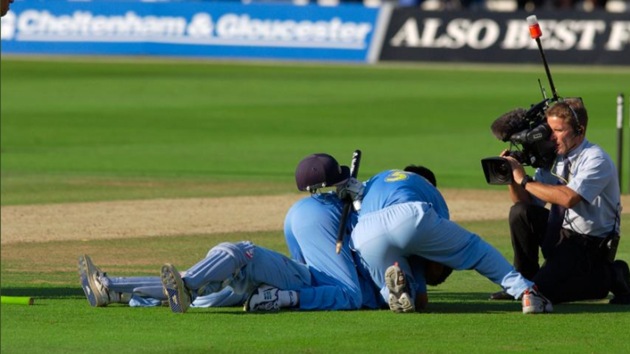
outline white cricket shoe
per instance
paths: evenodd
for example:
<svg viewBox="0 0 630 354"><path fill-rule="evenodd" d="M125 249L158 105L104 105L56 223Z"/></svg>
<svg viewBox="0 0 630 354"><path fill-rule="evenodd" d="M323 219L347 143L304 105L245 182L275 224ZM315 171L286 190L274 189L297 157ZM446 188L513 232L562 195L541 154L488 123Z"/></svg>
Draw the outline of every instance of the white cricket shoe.
<svg viewBox="0 0 630 354"><path fill-rule="evenodd" d="M249 296L246 301L244 305L244 311L249 312L276 312L280 310L279 289L268 285L262 285L253 291Z"/></svg>
<svg viewBox="0 0 630 354"><path fill-rule="evenodd" d="M415 305L410 295L406 280L406 277L404 273L399 267L397 261L395 264L387 268L385 275L385 279L386 285L389 291L389 297L388 301L390 309L394 312L401 313L415 312Z"/></svg>
<svg viewBox="0 0 630 354"><path fill-rule="evenodd" d="M551 302L539 292L536 286L534 286L525 290L522 297L522 310L524 314L549 313L553 311L553 307Z"/></svg>
<svg viewBox="0 0 630 354"><path fill-rule="evenodd" d="M185 313L191 305L191 297L186 289L180 274L172 264L166 263L161 269L161 279L165 293L166 293L171 310L175 313Z"/></svg>
<svg viewBox="0 0 630 354"><path fill-rule="evenodd" d="M81 284L83 290L90 305L94 307L104 307L113 302L117 302L120 300L120 296L116 293L110 293L106 286L101 281L100 277L106 275L96 266L95 266L88 255L79 256L78 267Z"/></svg>

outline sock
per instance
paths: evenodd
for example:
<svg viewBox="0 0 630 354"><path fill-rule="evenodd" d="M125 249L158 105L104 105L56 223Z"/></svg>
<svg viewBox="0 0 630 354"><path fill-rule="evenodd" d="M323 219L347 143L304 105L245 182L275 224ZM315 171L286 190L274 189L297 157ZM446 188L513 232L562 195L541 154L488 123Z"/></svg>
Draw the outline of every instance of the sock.
<svg viewBox="0 0 630 354"><path fill-rule="evenodd" d="M298 306L299 302L299 295L297 291L278 290L278 296L280 307L294 307Z"/></svg>
<svg viewBox="0 0 630 354"><path fill-rule="evenodd" d="M132 297L132 294L130 293L120 293L119 299L118 301L119 303L128 304L130 301Z"/></svg>

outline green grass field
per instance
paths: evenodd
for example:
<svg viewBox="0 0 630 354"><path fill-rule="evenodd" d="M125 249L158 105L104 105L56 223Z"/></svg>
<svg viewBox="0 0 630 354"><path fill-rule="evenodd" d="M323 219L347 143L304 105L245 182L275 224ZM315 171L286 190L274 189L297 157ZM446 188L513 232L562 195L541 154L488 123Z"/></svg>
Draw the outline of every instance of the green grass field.
<svg viewBox="0 0 630 354"><path fill-rule="evenodd" d="M362 175L367 176L382 170L414 162L431 166L440 177L441 186L452 188L486 188L479 159L496 155L508 146L493 137L488 127L498 116L516 107L526 107L541 100L537 79L547 86L543 67L500 67L432 66L408 67L245 65L144 61L67 61L37 62L3 59L2 64L2 128L1 133L2 205L116 199L282 193L293 189L293 171L298 161L308 153L325 151L348 160L355 149L363 150ZM630 69L553 68L554 80L561 96L583 96L591 117L588 130L589 139L602 145L616 159L616 94L630 90ZM244 184L237 190L217 190L213 184L228 181ZM161 188L145 187L156 182Z"/></svg>
<svg viewBox="0 0 630 354"><path fill-rule="evenodd" d="M537 78L547 87L543 66L469 66L457 65L373 66L241 64L144 60L29 60L1 58L1 206L113 200L283 194L294 190L293 173L296 164L305 154L324 151L349 160L354 148L364 151L360 177L414 162L433 167L442 188L497 189L485 184L479 159L497 154L507 145L494 139L488 128L495 118L515 107L526 107L541 100ZM249 240L286 253L279 225L278 231L109 240L59 241L2 245L1 295L35 295L35 306L1 305L1 353L78 353L334 352L486 353L492 352L629 353L630 307L608 305L605 300L558 305L552 315L523 316L518 302L489 302L486 297L498 287L472 271L456 272L446 283L430 290L431 308L426 314L397 315L387 311L324 312L286 312L270 315L244 314L241 309L193 309L183 316L172 314L168 308L132 309L118 304L107 308L90 308L78 284L75 259L82 253L90 254L98 266L115 275L155 274L166 260L186 268L205 255L207 249L221 241ZM618 92L630 93L630 68L555 67L551 68L560 96L583 96L590 114L588 136L615 157L615 102ZM505 219L485 222L468 222L463 225L483 237L512 259ZM622 241L618 257L630 261L630 243ZM622 230L630 230L630 219L624 214Z"/></svg>

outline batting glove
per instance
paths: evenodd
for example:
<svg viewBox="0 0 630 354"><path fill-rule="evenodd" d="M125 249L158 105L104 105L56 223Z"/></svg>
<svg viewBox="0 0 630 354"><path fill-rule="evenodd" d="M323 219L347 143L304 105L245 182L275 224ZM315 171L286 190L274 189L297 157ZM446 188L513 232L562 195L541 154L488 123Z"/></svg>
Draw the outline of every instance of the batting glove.
<svg viewBox="0 0 630 354"><path fill-rule="evenodd" d="M364 188L365 188L364 184L353 177L350 177L346 183L342 185L337 187L337 194L341 200L348 200L352 201L354 209L358 212L361 208L361 203L363 196Z"/></svg>

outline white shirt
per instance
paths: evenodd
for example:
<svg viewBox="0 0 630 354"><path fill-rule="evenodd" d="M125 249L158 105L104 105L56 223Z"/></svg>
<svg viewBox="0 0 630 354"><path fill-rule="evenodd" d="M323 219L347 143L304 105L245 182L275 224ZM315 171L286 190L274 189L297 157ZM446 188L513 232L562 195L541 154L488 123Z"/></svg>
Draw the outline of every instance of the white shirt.
<svg viewBox="0 0 630 354"><path fill-rule="evenodd" d="M579 194L584 199L566 211L563 224L563 228L569 229L579 233L603 238L613 231L619 232L620 216L621 211L619 183L616 167L609 155L600 147L585 140L580 145L567 154L570 167L567 187ZM564 164L564 156L558 156L550 170L536 169L535 180L548 184L560 184L560 177Z"/></svg>

